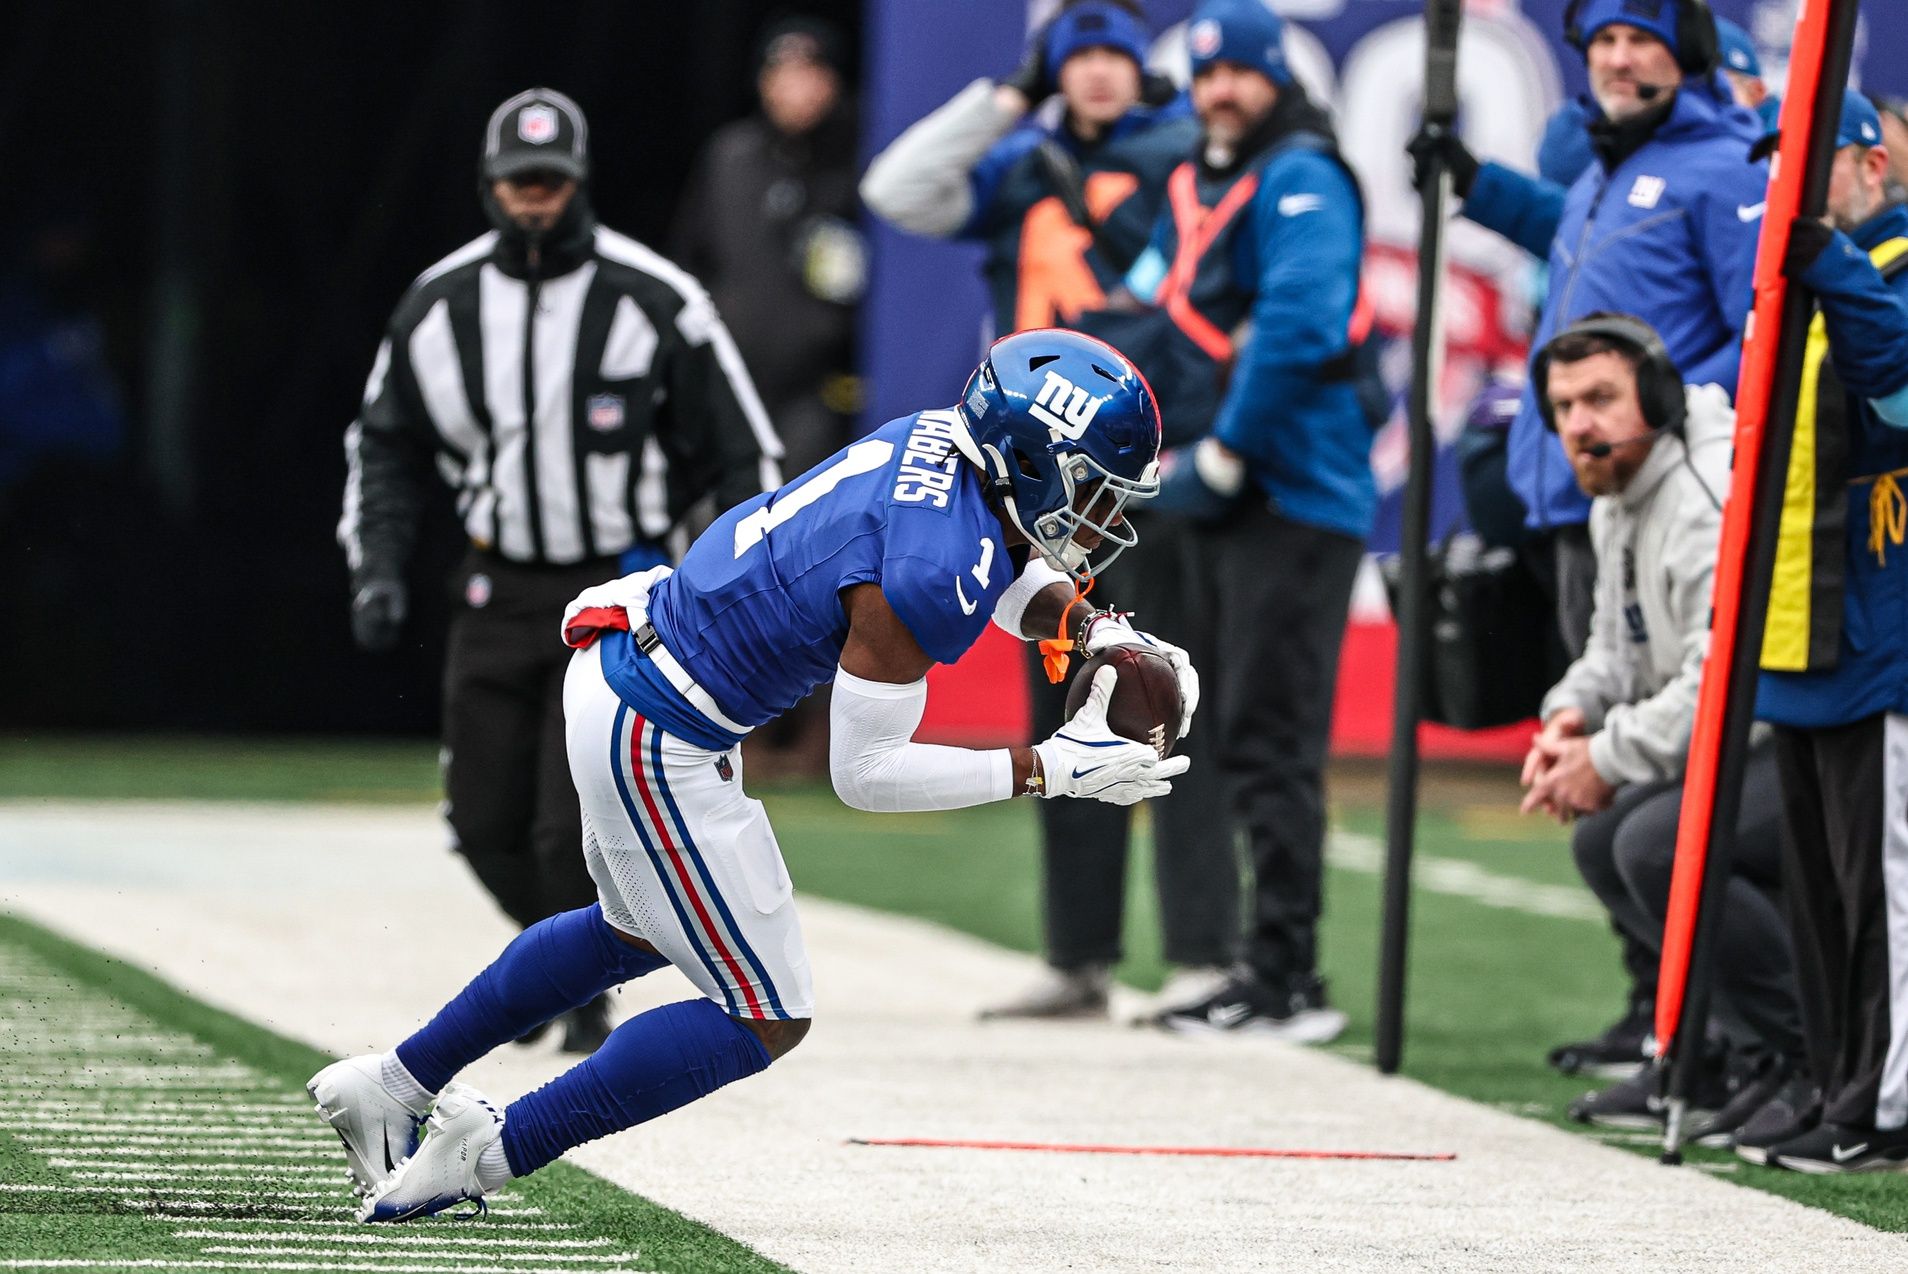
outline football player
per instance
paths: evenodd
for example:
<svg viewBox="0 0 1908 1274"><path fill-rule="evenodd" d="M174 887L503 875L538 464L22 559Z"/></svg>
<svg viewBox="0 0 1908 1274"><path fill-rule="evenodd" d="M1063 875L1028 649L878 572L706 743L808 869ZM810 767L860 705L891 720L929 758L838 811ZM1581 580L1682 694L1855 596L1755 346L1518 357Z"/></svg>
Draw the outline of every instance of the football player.
<svg viewBox="0 0 1908 1274"><path fill-rule="evenodd" d="M956 407L898 418L776 491L742 503L711 524L673 573L665 566L586 591L568 608L561 637L575 648L565 690L567 748L584 815L584 850L600 902L532 925L422 1029L389 1052L343 1060L320 1071L308 1086L322 1116L341 1134L363 1221L394 1221L438 1212L535 1171L571 1147L647 1121L766 1067L805 1037L813 1011L810 972L785 867L762 804L743 793L740 742L748 732L832 680L830 775L844 802L867 811L945 810L1026 795L1127 803L1165 794L1189 762L1115 735L1105 724L1115 673L1103 668L1080 712L1037 746L977 751L913 742L927 700L926 671L965 653L990 619L1017 636L1090 655L1119 644L1143 644L1172 660L1184 700L1182 735L1198 699L1197 677L1183 652L1082 601L1093 571L1135 541L1122 510L1156 491L1160 413L1143 376L1111 346L1065 330L1013 334L992 346ZM488 1051L609 988L672 963L704 994L624 1021L592 1057L504 1109L451 1078Z"/></svg>

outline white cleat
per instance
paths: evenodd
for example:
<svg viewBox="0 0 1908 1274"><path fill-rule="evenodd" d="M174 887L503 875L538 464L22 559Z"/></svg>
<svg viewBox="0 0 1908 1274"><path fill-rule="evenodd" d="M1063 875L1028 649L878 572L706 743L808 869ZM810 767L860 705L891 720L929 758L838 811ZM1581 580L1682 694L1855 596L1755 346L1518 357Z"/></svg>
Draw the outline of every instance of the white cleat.
<svg viewBox="0 0 1908 1274"><path fill-rule="evenodd" d="M455 1082L444 1089L426 1122L425 1134L415 1153L404 1162L367 1197L355 1216L361 1223L391 1222L431 1215L467 1201L476 1203L480 1213L486 1210L478 1171L481 1154L501 1137L504 1120L497 1108L476 1089Z"/></svg>
<svg viewBox="0 0 1908 1274"><path fill-rule="evenodd" d="M386 1090L379 1077L379 1055L371 1054L336 1062L317 1073L306 1086L319 1114L338 1134L346 1152L347 1170L355 1194L361 1198L392 1173L417 1148L420 1119Z"/></svg>

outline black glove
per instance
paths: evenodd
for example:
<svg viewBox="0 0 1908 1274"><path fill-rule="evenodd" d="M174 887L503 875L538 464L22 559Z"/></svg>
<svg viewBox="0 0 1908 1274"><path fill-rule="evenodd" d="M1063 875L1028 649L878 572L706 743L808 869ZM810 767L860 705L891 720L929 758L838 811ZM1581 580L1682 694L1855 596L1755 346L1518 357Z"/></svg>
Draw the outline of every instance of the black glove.
<svg viewBox="0 0 1908 1274"><path fill-rule="evenodd" d="M408 592L403 582L393 577L367 579L357 590L351 602L351 622L354 639L360 648L369 652L381 652L391 649L395 644L408 612Z"/></svg>
<svg viewBox="0 0 1908 1274"><path fill-rule="evenodd" d="M1046 29L1042 27L1030 39L1027 51L1018 67L1006 78L998 82L1003 86L1018 90L1027 99L1030 109L1038 106L1058 89L1048 75L1045 60Z"/></svg>
<svg viewBox="0 0 1908 1274"><path fill-rule="evenodd" d="M1834 229L1819 219L1799 215L1792 224L1783 265L1783 275L1790 280L1799 280L1830 245L1835 237Z"/></svg>
<svg viewBox="0 0 1908 1274"><path fill-rule="evenodd" d="M1467 197L1480 167L1479 162L1454 131L1441 125L1425 124L1406 146L1413 163L1412 185L1421 192L1430 175L1434 159L1441 159L1452 180L1452 190L1460 198Z"/></svg>

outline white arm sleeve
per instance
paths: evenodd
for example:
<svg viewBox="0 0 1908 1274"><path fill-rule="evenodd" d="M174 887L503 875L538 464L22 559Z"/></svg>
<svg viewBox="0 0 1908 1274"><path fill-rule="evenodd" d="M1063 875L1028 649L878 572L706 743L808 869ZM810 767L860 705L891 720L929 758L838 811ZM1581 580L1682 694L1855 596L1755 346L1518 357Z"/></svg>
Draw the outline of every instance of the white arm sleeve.
<svg viewBox="0 0 1908 1274"><path fill-rule="evenodd" d="M837 669L831 704L830 769L834 788L846 805L873 813L955 809L1002 800L1012 796L1012 757L1007 748L984 751L912 742L912 737L922 718L927 698L926 679L903 685L870 681Z"/></svg>
<svg viewBox="0 0 1908 1274"><path fill-rule="evenodd" d="M969 172L995 143L1012 130L1018 119L1003 113L994 101L995 84L980 78L940 108L908 128L871 162L859 189L865 205L877 215L899 227L922 235L944 238L956 234L974 211Z"/></svg>
<svg viewBox="0 0 1908 1274"><path fill-rule="evenodd" d="M1029 555L1028 565L1014 582L1002 593L992 617L992 622L1017 639L1030 640L1034 637L1023 630L1025 611L1035 596L1053 583L1071 584L1071 576L1047 563L1037 551Z"/></svg>

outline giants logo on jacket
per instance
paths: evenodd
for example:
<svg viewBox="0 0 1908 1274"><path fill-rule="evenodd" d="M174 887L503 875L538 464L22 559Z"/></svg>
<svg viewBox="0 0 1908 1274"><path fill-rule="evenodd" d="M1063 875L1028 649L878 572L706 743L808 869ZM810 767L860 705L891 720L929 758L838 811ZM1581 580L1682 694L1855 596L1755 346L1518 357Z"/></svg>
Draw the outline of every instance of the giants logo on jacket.
<svg viewBox="0 0 1908 1274"><path fill-rule="evenodd" d="M1045 382L1028 412L1053 430L1055 440L1078 440L1083 435L1105 399L1092 397L1086 391L1054 372L1048 370L1045 374Z"/></svg>

